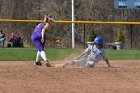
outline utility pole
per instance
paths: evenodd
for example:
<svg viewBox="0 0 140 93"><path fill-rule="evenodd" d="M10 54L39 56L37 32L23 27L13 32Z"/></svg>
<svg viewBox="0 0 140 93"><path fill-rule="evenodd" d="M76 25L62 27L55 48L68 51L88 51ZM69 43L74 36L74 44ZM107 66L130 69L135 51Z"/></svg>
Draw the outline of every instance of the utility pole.
<svg viewBox="0 0 140 93"><path fill-rule="evenodd" d="M75 30L75 25L76 24L72 23L72 48L75 48L75 32L74 34ZM74 0L72 0L72 21L76 20L75 19L74 14Z"/></svg>

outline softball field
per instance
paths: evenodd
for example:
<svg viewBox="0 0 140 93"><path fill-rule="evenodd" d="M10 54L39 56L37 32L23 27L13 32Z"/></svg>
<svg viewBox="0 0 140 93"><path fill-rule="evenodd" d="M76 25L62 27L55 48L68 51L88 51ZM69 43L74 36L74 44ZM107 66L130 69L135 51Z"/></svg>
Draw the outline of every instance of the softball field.
<svg viewBox="0 0 140 93"><path fill-rule="evenodd" d="M34 67L33 62L22 61L12 62L1 61L0 64L0 93L140 93L140 60L123 60L119 61L111 61L110 62L113 67L109 68L107 66L105 62L100 62L93 68L53 68L55 67L49 68L45 67L45 65L41 66L35 66ZM52 61L51 64L57 64L62 63L64 62L56 61Z"/></svg>

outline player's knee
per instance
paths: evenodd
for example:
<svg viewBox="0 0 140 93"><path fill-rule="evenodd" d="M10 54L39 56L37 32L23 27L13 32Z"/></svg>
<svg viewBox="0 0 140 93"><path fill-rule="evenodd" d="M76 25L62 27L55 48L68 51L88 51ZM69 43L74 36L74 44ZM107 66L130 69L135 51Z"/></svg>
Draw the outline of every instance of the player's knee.
<svg viewBox="0 0 140 93"><path fill-rule="evenodd" d="M95 66L95 62L93 61L89 61L86 63L86 67L89 68L93 68Z"/></svg>

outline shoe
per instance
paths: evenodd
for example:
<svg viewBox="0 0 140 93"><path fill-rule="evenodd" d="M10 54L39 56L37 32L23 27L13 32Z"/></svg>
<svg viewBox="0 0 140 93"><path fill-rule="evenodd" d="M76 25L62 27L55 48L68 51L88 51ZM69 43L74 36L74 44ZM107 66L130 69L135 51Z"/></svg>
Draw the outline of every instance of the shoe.
<svg viewBox="0 0 140 93"><path fill-rule="evenodd" d="M54 66L57 68L64 68L64 65L62 64L58 64Z"/></svg>
<svg viewBox="0 0 140 93"><path fill-rule="evenodd" d="M52 65L48 62L47 62L44 64L48 67L52 67Z"/></svg>
<svg viewBox="0 0 140 93"><path fill-rule="evenodd" d="M42 63L40 62L35 62L34 65L42 66Z"/></svg>

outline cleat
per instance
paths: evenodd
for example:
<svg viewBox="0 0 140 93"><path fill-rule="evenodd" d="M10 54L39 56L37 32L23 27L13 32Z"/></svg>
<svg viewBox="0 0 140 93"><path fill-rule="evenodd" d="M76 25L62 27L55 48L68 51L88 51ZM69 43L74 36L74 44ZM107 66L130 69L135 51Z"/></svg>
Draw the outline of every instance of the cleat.
<svg viewBox="0 0 140 93"><path fill-rule="evenodd" d="M64 65L63 64L59 64L54 66L57 68L64 68Z"/></svg>
<svg viewBox="0 0 140 93"><path fill-rule="evenodd" d="M40 62L35 62L34 65L41 66L42 66L42 63Z"/></svg>
<svg viewBox="0 0 140 93"><path fill-rule="evenodd" d="M52 65L48 62L47 62L44 64L48 67L52 67Z"/></svg>

